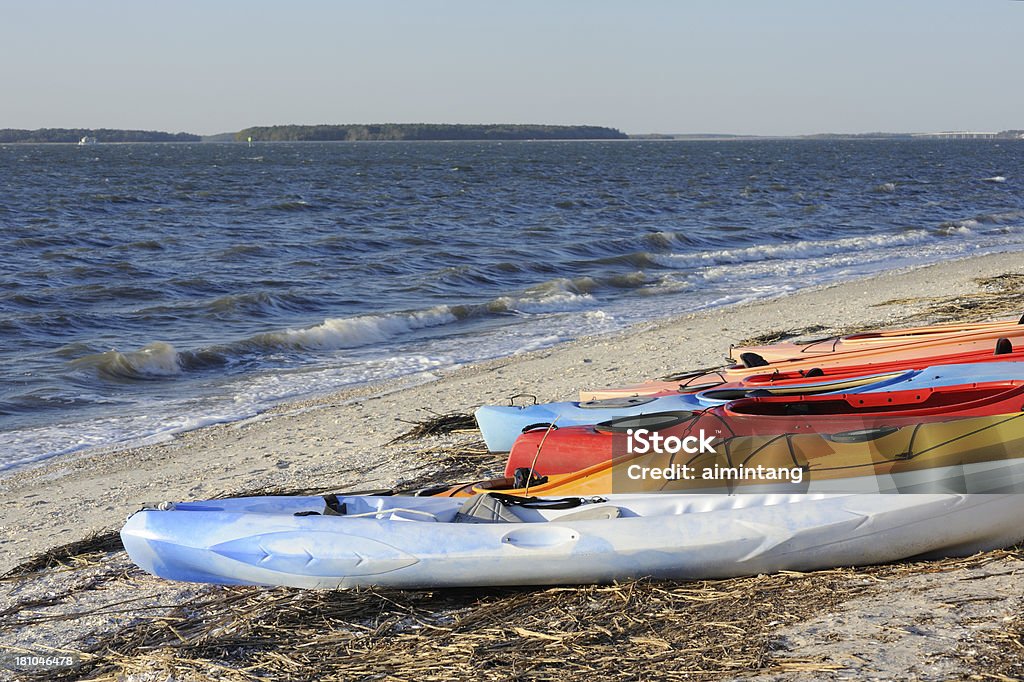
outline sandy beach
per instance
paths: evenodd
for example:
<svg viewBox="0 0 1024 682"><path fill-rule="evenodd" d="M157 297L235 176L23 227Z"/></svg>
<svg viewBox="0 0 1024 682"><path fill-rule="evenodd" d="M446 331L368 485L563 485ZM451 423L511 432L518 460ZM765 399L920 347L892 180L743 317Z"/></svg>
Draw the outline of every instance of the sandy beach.
<svg viewBox="0 0 1024 682"><path fill-rule="evenodd" d="M272 489L361 490L383 488L460 474L488 475L502 462L498 456L456 462L436 455L440 447L470 443L472 433L388 445L414 422L438 413L465 412L527 392L542 401L573 399L580 388L619 385L693 368L721 365L731 343L780 333L817 336L848 330L921 322L1019 316L1024 307L1017 288L1024 269L1018 253L976 257L908 270L642 325L614 335L582 338L559 346L446 371L282 405L255 418L184 433L165 443L54 459L0 479L0 574L10 570L34 555L118 527L132 510L165 500L194 499ZM1016 648L1019 673L1022 648L1015 637L1024 585L1017 576L1024 560L1011 552L949 566L824 572L822 581L843 583L819 606L764 620L762 632L774 633L774 647L739 663L728 677L750 674L772 679L808 679L849 674L878 678L948 679L1008 670L1013 661L1000 647ZM176 585L150 578L131 566L122 552L110 551L82 566L43 568L0 583L0 640L5 646L37 652L42 646L93 654L95 674L145 673L121 656L102 659L97 646L178 604L224 589ZM683 654L662 657L650 670L651 679L663 677L657 671L683 671ZM767 579L773 591L813 584L815 574L799 577ZM631 661L627 649L662 645L637 643L635 635L604 643ZM210 675L214 667L173 668L167 670L182 677ZM231 675L242 679L228 655L209 651L203 655L222 662ZM389 672L393 679L416 678L425 668L414 666ZM418 636L428 638L453 625L451 619L434 622ZM586 647L561 644L563 656L586 659ZM692 673L698 680L726 673L708 666ZM522 679L546 679L558 669L541 666L547 673L534 675L520 669ZM522 598L493 590L478 598L497 600ZM572 593L598 600L600 588L583 588ZM376 675L372 667L353 669L353 679ZM471 666L450 671L453 678L471 678ZM567 677L586 677L586 667L570 666ZM676 651L686 643L650 636ZM728 591L729 582L764 589L741 581L723 581L712 589ZM503 680L511 671L491 670L486 677ZM457 601L465 607L479 597L462 595ZM146 594L126 607L113 604ZM459 607L446 602L436 612Z"/></svg>

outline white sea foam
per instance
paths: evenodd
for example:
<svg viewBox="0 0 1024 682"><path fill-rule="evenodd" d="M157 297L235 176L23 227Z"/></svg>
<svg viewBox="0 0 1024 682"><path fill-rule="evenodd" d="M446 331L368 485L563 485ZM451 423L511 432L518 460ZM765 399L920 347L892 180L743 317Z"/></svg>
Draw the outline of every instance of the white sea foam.
<svg viewBox="0 0 1024 682"><path fill-rule="evenodd" d="M516 355L533 351L552 346L565 341L572 337L553 335L548 335L532 339L528 342L520 346L513 351L513 354Z"/></svg>
<svg viewBox="0 0 1024 682"><path fill-rule="evenodd" d="M448 306L438 306L427 310L390 314L328 319L316 326L298 329L288 329L257 335L250 342L262 347L314 350L328 350L352 348L384 342L395 337L417 330L456 322L457 318Z"/></svg>
<svg viewBox="0 0 1024 682"><path fill-rule="evenodd" d="M969 218L942 223L936 231L940 234L948 236L953 235L963 235L972 234L975 228L980 227L980 219Z"/></svg>
<svg viewBox="0 0 1024 682"><path fill-rule="evenodd" d="M564 313L585 310L594 306L597 301L590 291L597 287L597 282L588 276L575 279L561 278L548 281L530 288L520 295L498 297L486 307L493 312L511 312L527 314L539 314Z"/></svg>
<svg viewBox="0 0 1024 682"><path fill-rule="evenodd" d="M298 397L321 394L348 386L402 376L421 382L428 379L430 371L454 365L451 358L420 355L396 355L341 366L288 372L267 372L225 385L233 390L219 391L217 396L195 396L155 403L129 414L118 414L79 422L59 423L0 432L0 472L53 457L98 447L125 447L167 442L178 434L214 424L235 422L254 417L273 405Z"/></svg>
<svg viewBox="0 0 1024 682"><path fill-rule="evenodd" d="M961 221L956 223L943 226L938 229L939 233L945 235L967 235L972 234L972 227L977 225L976 221L968 220L970 221Z"/></svg>
<svg viewBox="0 0 1024 682"><path fill-rule="evenodd" d="M900 234L878 235L845 238L834 240L812 240L760 245L733 249L725 249L684 254L652 254L652 260L663 266L679 269L691 267L701 267L770 260L805 259L845 252L918 244L928 241L930 234L925 230L910 230Z"/></svg>
<svg viewBox="0 0 1024 682"><path fill-rule="evenodd" d="M596 301L591 294L576 294L571 292L551 293L537 298L523 297L500 297L494 301L493 308L497 310L507 310L511 312L536 314L570 312L584 309L595 305Z"/></svg>
<svg viewBox="0 0 1024 682"><path fill-rule="evenodd" d="M984 214L978 216L979 222L988 223L1001 224L1018 221L1024 218L1024 210L1010 210L1008 211Z"/></svg>

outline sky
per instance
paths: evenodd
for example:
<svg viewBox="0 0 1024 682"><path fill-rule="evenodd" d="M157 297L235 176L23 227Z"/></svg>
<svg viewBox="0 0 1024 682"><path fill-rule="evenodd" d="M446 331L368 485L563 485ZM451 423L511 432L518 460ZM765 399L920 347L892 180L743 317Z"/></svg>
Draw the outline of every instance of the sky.
<svg viewBox="0 0 1024 682"><path fill-rule="evenodd" d="M0 0L4 28L0 45L0 128L101 127L219 133L254 125L385 122L578 124L611 126L628 133L729 133L767 135L958 130L994 131L1024 127L1024 2L1013 0L527 0L302 0L278 1Z"/></svg>

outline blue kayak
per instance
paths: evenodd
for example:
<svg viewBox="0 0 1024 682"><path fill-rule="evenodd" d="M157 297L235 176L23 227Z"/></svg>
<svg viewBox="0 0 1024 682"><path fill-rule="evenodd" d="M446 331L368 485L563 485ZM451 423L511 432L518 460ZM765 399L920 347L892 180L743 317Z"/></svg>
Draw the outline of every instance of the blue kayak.
<svg viewBox="0 0 1024 682"><path fill-rule="evenodd" d="M753 395L856 393L908 390L1005 380L1024 380L1024 363L1009 361L940 365L926 368L862 377L851 384L851 379L812 382L787 386L783 389L712 388L698 392L657 397L639 396L582 402L572 401L523 406L482 406L476 410L475 417L488 449L493 452L509 451L520 433L535 426L555 423L559 427L594 424L616 418L663 412L700 410Z"/></svg>

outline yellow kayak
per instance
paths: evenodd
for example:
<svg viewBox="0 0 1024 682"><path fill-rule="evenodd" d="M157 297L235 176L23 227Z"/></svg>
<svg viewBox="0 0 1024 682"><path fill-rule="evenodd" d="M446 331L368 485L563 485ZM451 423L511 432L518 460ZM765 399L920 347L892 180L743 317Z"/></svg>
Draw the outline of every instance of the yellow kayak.
<svg viewBox="0 0 1024 682"><path fill-rule="evenodd" d="M572 473L547 476L528 486L515 486L512 479L505 478L460 485L433 493L442 496L464 496L497 491L517 495L553 496L656 492L766 492L765 488L787 492L893 492L924 486L931 493L937 479L945 492L998 492L1001 485L1018 486L1024 483L1024 412L1003 415L923 422L897 427L881 426L832 434L811 433L741 436L713 440L713 452L697 453L659 451L640 455L624 455Z"/></svg>

